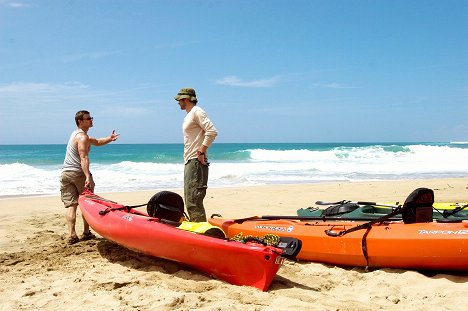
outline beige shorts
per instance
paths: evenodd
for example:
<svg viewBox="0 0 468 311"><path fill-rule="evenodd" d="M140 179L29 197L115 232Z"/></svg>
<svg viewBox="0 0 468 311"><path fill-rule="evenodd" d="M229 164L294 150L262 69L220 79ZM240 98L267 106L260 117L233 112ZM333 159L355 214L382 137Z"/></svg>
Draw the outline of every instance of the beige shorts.
<svg viewBox="0 0 468 311"><path fill-rule="evenodd" d="M61 174L60 183L61 199L64 204L64 207L67 208L74 205L77 205L79 196L84 190L84 186L86 178L83 172L69 171L63 171ZM91 191L95 192L94 191L94 182L91 175Z"/></svg>

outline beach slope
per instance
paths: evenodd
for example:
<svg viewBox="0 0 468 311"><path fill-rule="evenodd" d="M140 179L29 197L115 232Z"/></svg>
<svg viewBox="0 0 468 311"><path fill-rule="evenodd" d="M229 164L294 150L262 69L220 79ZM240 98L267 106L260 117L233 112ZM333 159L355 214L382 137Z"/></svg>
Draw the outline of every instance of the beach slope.
<svg viewBox="0 0 468 311"><path fill-rule="evenodd" d="M65 211L58 196L42 197L21 197L0 199L0 294L2 298L0 310L61 310L65 309L100 310L294 310L432 310L465 310L468 303L468 274L425 273L404 270L384 269L367 272L360 268L346 268L306 262L286 262L274 280L268 292L262 292L254 288L234 286L212 278L179 264L161 259L149 257L118 246L101 238L66 246ZM417 187L427 187L434 190L436 202L468 201L468 178L462 179L451 179L284 185L209 189L205 202L208 216L216 212L224 217L240 218L256 215L295 215L297 209L313 205L314 201L362 200L383 202L404 201L407 195ZM100 193L105 198L130 205L146 203L153 194L164 189L127 193ZM78 216L77 232L82 232L82 222Z"/></svg>

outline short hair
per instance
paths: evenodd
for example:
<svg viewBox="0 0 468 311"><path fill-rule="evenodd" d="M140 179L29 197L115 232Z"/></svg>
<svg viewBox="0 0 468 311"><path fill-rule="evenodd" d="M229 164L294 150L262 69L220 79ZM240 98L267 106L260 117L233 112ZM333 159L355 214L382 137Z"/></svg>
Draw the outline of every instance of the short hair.
<svg viewBox="0 0 468 311"><path fill-rule="evenodd" d="M84 110L82 110L78 111L75 115L75 122L78 127L79 123L79 120L83 120L83 116L87 114L89 115L90 113L88 111Z"/></svg>

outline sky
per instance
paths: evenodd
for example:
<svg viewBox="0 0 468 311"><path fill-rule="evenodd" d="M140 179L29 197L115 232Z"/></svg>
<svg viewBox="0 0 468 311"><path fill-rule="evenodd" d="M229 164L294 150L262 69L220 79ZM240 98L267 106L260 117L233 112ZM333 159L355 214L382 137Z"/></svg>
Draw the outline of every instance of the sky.
<svg viewBox="0 0 468 311"><path fill-rule="evenodd" d="M468 141L468 0L420 0L232 0L91 0L0 0L0 144L65 144L75 127L74 116L78 110L88 110L94 118L94 126L88 133L95 138L107 136L114 130L121 134L118 143L182 143L182 121L185 113L173 98L181 87L192 87L197 91L198 105L205 110L219 132L216 143L285 142L430 142Z"/></svg>

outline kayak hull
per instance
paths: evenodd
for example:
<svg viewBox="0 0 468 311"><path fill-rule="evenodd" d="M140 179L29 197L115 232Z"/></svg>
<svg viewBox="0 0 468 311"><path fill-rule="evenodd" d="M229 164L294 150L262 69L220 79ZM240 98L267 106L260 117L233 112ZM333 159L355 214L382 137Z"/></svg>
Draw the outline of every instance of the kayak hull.
<svg viewBox="0 0 468 311"><path fill-rule="evenodd" d="M211 237L182 230L170 225L162 223L157 219L135 210L116 210L124 205L104 199L87 191L79 197L79 205L84 217L92 229L106 239L129 249L156 257L178 262L196 269L211 276L235 285L256 287L264 292L268 289L282 263L281 250L276 248L255 243L242 243ZM111 210L102 215L98 212L107 210Z"/></svg>
<svg viewBox="0 0 468 311"><path fill-rule="evenodd" d="M245 221L217 218L213 218L208 221L214 225L221 227L229 237L241 233L245 235L260 235L270 234L285 235L297 238L302 241L302 248L297 257L300 260L319 262L336 265L376 268L394 268L424 270L443 270L468 271L468 222L452 223L420 223L408 224L398 221L372 225L368 231L365 229L352 232L339 236L331 236L325 233L329 230L337 234L342 231L353 228L362 223L347 221L324 221L272 220L258 218Z"/></svg>

